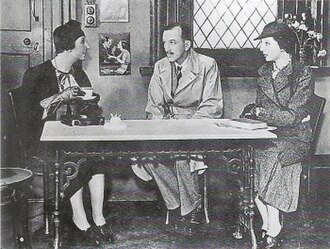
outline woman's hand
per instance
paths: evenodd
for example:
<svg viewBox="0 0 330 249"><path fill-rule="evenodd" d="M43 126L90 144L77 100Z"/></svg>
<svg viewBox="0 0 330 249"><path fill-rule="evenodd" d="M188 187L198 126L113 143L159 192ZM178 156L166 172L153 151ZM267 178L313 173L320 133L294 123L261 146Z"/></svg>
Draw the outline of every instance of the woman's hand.
<svg viewBox="0 0 330 249"><path fill-rule="evenodd" d="M243 111L239 117L241 118L256 119L255 111L256 107L257 107L255 103L251 104L249 104L245 107Z"/></svg>
<svg viewBox="0 0 330 249"><path fill-rule="evenodd" d="M60 93L59 92L59 97L63 100L73 99L83 97L85 94L79 87L75 86L71 87L69 87L65 89L65 90Z"/></svg>

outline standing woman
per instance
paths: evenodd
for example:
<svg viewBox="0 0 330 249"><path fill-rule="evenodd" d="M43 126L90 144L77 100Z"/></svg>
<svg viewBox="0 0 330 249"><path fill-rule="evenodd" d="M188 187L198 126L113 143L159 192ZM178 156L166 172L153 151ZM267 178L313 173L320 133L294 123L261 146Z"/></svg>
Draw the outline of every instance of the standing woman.
<svg viewBox="0 0 330 249"><path fill-rule="evenodd" d="M86 74L79 63L84 60L89 47L85 39L85 35L80 26L79 22L70 19L70 21L56 28L54 32L54 42L57 55L52 60L48 60L41 64L28 69L24 74L22 87L27 97L23 100L29 108L26 112L26 121L28 129L24 132L27 149L31 155L37 154L40 136L43 126L43 122L47 120L56 120L59 112L65 113L68 107L61 104L74 101L83 103L82 97L84 94L79 87L91 87L91 84ZM77 239L80 245L85 245L96 246L103 242L113 242L113 234L111 230L107 225L103 213L104 191L104 168L99 161L88 160L81 165L77 176L66 190L65 195L69 199L72 209L72 220L75 234L71 239ZM89 223L83 204L83 190L87 188L90 192L93 224ZM99 101L99 96L95 94L95 104ZM60 107L64 107L63 111Z"/></svg>
<svg viewBox="0 0 330 249"><path fill-rule="evenodd" d="M258 120L266 122L270 126L275 126L278 138L273 140L268 146L255 150L256 174L255 184L257 195L255 202L261 215L263 224L261 233L263 248L274 248L280 246L279 235L282 229L282 225L280 221L280 211L288 213L296 210L298 203L300 179L302 168L301 164L308 152L312 138L312 133L309 121L310 117L308 111L307 104L314 90L314 83L309 67L295 63L293 55L297 39L295 34L282 21L276 21L265 25L261 35L254 40L261 40L260 50L268 62L259 69L260 78L257 83L257 96L255 104L250 104L249 108L245 108L241 117L252 117Z"/></svg>

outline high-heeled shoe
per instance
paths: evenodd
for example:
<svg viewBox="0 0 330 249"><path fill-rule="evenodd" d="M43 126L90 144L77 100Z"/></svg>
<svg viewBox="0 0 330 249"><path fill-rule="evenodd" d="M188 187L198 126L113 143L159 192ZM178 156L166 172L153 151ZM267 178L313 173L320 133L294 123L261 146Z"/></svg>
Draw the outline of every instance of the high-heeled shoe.
<svg viewBox="0 0 330 249"><path fill-rule="evenodd" d="M267 231L263 229L261 229L259 233L256 234L257 244L259 244L259 245L265 242L263 241L265 240Z"/></svg>
<svg viewBox="0 0 330 249"><path fill-rule="evenodd" d="M75 226L74 225L72 232L73 232L73 236L74 244L77 246L89 246L98 247L100 244L100 240L98 235L91 227L86 230L81 230Z"/></svg>
<svg viewBox="0 0 330 249"><path fill-rule="evenodd" d="M93 228L94 232L98 235L98 237L101 241L101 243L114 243L115 239L115 235L110 226L106 222L104 225L100 226L94 226Z"/></svg>
<svg viewBox="0 0 330 249"><path fill-rule="evenodd" d="M283 241L283 239L279 236L274 237L267 235L266 236L263 242L262 247L262 248L266 249L273 248L281 248Z"/></svg>

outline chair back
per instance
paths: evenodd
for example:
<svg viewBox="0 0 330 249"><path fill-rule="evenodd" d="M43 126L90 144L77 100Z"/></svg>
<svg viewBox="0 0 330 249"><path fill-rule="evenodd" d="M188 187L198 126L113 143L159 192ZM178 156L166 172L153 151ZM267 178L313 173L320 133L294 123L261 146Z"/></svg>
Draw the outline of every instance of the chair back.
<svg viewBox="0 0 330 249"><path fill-rule="evenodd" d="M20 124L19 120L20 118L18 114L17 115L18 108L16 108L16 101L19 90L18 91L19 87L15 89L8 92L10 104L12 115L14 128L15 134L13 134L13 137L16 141L16 145L17 143L18 147L16 151L17 152L20 159L22 159L26 157L26 153L25 146L23 146L23 140L21 134L22 129L21 129L19 124Z"/></svg>
<svg viewBox="0 0 330 249"><path fill-rule="evenodd" d="M37 137L39 132L39 121L31 113L32 105L31 96L27 96L26 89L20 86L8 92L15 129L14 128L15 132L14 136L16 140L18 145L17 152L21 158L25 158L29 155L31 156L37 154L38 141Z"/></svg>
<svg viewBox="0 0 330 249"><path fill-rule="evenodd" d="M326 101L327 100L323 97L319 96L314 93L311 98L309 104L310 121L313 137L313 142L311 150L311 153L314 154L316 146L316 142L319 134L319 122L322 116L322 115Z"/></svg>

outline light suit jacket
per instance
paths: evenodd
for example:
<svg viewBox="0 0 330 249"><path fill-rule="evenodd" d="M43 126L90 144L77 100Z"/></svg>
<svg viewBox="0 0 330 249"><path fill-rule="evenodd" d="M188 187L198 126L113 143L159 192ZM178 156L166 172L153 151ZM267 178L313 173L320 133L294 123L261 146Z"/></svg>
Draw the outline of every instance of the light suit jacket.
<svg viewBox="0 0 330 249"><path fill-rule="evenodd" d="M172 78L171 71L171 65L167 57L156 62L153 75L150 82L148 93L148 101L146 109L149 119L158 119L169 118L168 113L170 107L174 115L170 118L180 119L184 118L188 119L213 118L220 118L223 113L223 100L219 69L215 60L207 56L197 53L191 49L188 55L185 68L182 68L182 76L173 97L171 95ZM189 162L190 172L197 171L201 174L208 166L204 164L202 155L193 155ZM146 181L153 179L139 164L133 164L132 168L137 176Z"/></svg>
<svg viewBox="0 0 330 249"><path fill-rule="evenodd" d="M197 53L191 49L186 60L187 66L182 69L182 75L177 88L173 97L171 95L171 65L167 57L156 62L153 75L150 82L148 93L148 102L145 110L149 115L151 119L160 119L165 118L169 108L171 108L174 114L174 118L219 118L222 116L223 100L219 69L215 60L207 56Z"/></svg>

